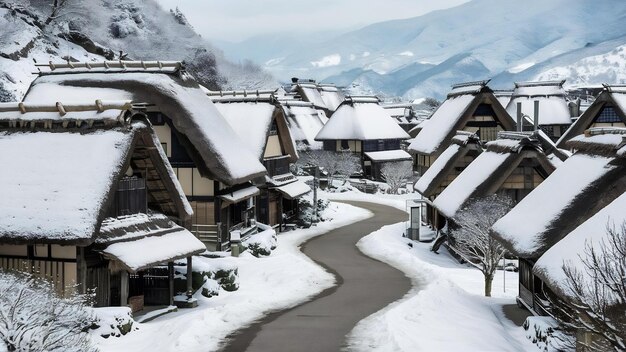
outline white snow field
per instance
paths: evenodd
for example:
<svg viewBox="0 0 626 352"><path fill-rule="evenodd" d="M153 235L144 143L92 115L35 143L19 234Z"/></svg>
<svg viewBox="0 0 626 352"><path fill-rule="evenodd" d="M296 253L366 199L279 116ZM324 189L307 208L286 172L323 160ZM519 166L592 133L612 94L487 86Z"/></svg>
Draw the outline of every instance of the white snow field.
<svg viewBox="0 0 626 352"><path fill-rule="evenodd" d="M404 222L387 226L361 239L357 245L362 252L369 256L389 264L404 272L412 280L414 288L402 299L391 304L380 311L362 320L348 336L349 350L357 351L532 351L537 349L525 336L525 331L504 317L502 305L515 304L514 298L517 294L518 273L509 272L498 271L494 280L491 298L483 297L483 278L481 272L469 266L460 264L442 248L439 255L430 251L430 244L414 242L402 237L405 227ZM506 280L506 292L503 288Z"/></svg>
<svg viewBox="0 0 626 352"><path fill-rule="evenodd" d="M219 295L208 299L197 292L194 296L198 301L199 307L191 309L181 309L177 312L171 313L147 323L139 324L140 329L120 338L94 338L102 351L183 351L187 352L200 351L204 352L217 350L228 335L250 324L271 312L286 309L306 301L323 290L333 286L335 277L313 262L299 250L300 245L307 240L336 228L347 225L372 216L369 211L344 204L331 203L323 215L334 220L320 223L315 227L282 233L278 235L278 246L269 257L257 258L245 252L238 258L218 259L229 261L238 265L240 289L233 292L220 291ZM194 257L195 265L210 264L211 259Z"/></svg>

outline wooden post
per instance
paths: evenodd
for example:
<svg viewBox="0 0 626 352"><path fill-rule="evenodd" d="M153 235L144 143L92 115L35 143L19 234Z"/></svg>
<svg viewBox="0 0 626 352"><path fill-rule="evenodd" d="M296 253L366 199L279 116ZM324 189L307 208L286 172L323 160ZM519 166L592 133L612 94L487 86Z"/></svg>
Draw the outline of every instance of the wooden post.
<svg viewBox="0 0 626 352"><path fill-rule="evenodd" d="M170 261L169 263L168 261L168 270L169 290L170 301L169 305L172 306L174 305L174 263Z"/></svg>
<svg viewBox="0 0 626 352"><path fill-rule="evenodd" d="M191 300L193 292L192 281L193 268L192 263L192 258L190 255L187 259L187 298Z"/></svg>
<svg viewBox="0 0 626 352"><path fill-rule="evenodd" d="M77 247L77 276L78 292L81 294L85 294L87 291L87 265L85 259L85 253L84 255L85 247Z"/></svg>
<svg viewBox="0 0 626 352"><path fill-rule="evenodd" d="M126 271L121 271L120 276L120 306L125 306L128 304L129 288L129 273Z"/></svg>

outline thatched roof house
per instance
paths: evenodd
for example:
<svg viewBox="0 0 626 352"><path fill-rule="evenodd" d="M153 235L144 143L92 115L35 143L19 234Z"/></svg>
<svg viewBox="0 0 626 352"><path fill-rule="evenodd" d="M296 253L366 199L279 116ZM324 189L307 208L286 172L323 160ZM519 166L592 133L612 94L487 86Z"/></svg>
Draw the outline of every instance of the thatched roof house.
<svg viewBox="0 0 626 352"><path fill-rule="evenodd" d="M213 96L211 98L222 115L249 148L263 163L267 170L267 175L264 181L255 183L260 189L260 195L257 199L257 220L272 226L278 225L281 231L286 222L293 223L299 213L298 198L311 191L310 187L303 182L298 180L290 171L289 164L298 161L298 154L295 142L291 137L283 107L273 95L265 97L261 96L241 95Z"/></svg>
<svg viewBox="0 0 626 352"><path fill-rule="evenodd" d="M432 156L437 156L450 145L452 139L458 130L462 130L478 133L482 141L494 140L498 131L515 131L515 123L487 85L489 81L482 81L478 82L471 82L454 85L446 100L440 105L423 127L409 146L409 152Z"/></svg>
<svg viewBox="0 0 626 352"><path fill-rule="evenodd" d="M293 78L291 87L289 92L298 94L303 101L312 103L316 109L324 110L329 115L335 111L344 100L344 96L336 86L332 84L318 84L315 80L309 79L303 79Z"/></svg>
<svg viewBox="0 0 626 352"><path fill-rule="evenodd" d="M527 258L538 258L548 249L588 218L592 214L598 211L626 190L626 159L618 154L623 150L625 130L592 130L586 135L581 135L571 140L566 144L577 152L565 161L555 172L505 216L493 225L493 235L502 242L515 255Z"/></svg>
<svg viewBox="0 0 626 352"><path fill-rule="evenodd" d="M556 168L545 153L540 139L536 133L512 132L501 132L497 140L487 143L486 148L433 202L435 208L448 219L452 219L471 199L485 196L500 192L507 194L515 201L519 201L553 172Z"/></svg>
<svg viewBox="0 0 626 352"><path fill-rule="evenodd" d="M317 135L315 139L324 143L324 150L341 152L347 149L361 157L364 174L368 177L378 180L382 179L381 173L383 164L387 163L412 160L411 156L405 151L401 149L401 141L408 139L409 135L395 122L379 104L379 99L375 97L348 97L335 112Z"/></svg>
<svg viewBox="0 0 626 352"><path fill-rule="evenodd" d="M306 149L319 150L323 148L322 142L316 141L315 138L319 132L329 119L323 110L316 109L312 103L295 100L279 100L282 107L291 136L296 144L298 149Z"/></svg>
<svg viewBox="0 0 626 352"><path fill-rule="evenodd" d="M518 104L521 104L521 112L524 117L524 125L533 126L535 113L535 101L539 103L538 125L554 140L558 139L567 128L571 125L572 119L571 113L566 98L566 93L563 87L564 81L540 81L536 82L516 82L514 90L506 109L510 116L516 118L518 115Z"/></svg>
<svg viewBox="0 0 626 352"><path fill-rule="evenodd" d="M477 135L469 132L458 131L452 140L452 144L447 148L423 175L418 179L413 188L423 196L428 198L440 193L481 153L483 149L482 144Z"/></svg>
<svg viewBox="0 0 626 352"><path fill-rule="evenodd" d="M603 90L595 100L586 110L565 132L557 142L557 146L561 148L565 147L567 141L578 135L582 135L586 129L597 127L626 127L626 86L618 85L605 85Z"/></svg>
<svg viewBox="0 0 626 352"><path fill-rule="evenodd" d="M0 174L0 253L0 266L5 269L25 270L49 278L61 294L69 294L75 283L83 293L87 288L96 287L96 300L98 305L127 304L123 291L120 302L113 302L107 289L111 286L108 278L122 270L128 275L155 265L193 256L206 248L189 230L192 210L151 126L144 113L145 106L132 106L129 101L110 101L96 100L92 102L65 104L0 103L0 163L5 171Z"/></svg>
<svg viewBox="0 0 626 352"><path fill-rule="evenodd" d="M242 183L263 175L265 171L262 165L255 156L240 148L242 144L238 137L216 109L211 100L206 98L206 93L190 75L186 73L182 64L178 62L156 62L107 61L100 63L66 63L45 65L50 70L40 73L29 89L24 99L25 102L50 103L60 100L74 100L78 97L85 100L106 99L127 99L137 103L150 103L154 108L171 119L179 139L186 147L202 176L231 185Z"/></svg>
<svg viewBox="0 0 626 352"><path fill-rule="evenodd" d="M549 286L555 293L566 299L571 300L576 298L567 285L567 278L563 269L564 264L577 270L581 275L582 283L590 286L594 284L594 280L586 269L581 259L592 260L586 256L588 246L593 246L598 255L607 254L599 250L603 242L608 245L610 240L606 226L613 227L619 232L621 226L626 219L626 193L623 194L611 202L577 227L544 253L536 263L533 269L533 273ZM609 289L606 293L611 294ZM597 258L602 261L602 257Z"/></svg>

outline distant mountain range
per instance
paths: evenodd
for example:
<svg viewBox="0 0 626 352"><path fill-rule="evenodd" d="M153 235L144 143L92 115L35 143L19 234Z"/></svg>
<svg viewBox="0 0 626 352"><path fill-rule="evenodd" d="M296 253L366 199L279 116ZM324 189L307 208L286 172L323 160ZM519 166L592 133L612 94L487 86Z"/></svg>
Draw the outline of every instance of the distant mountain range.
<svg viewBox="0 0 626 352"><path fill-rule="evenodd" d="M495 88L511 88L514 81L541 79L567 79L569 85L581 85L606 83L620 83L626 81L626 24L626 0L473 0L460 6L433 12L414 18L382 22L340 35L329 33L304 37L300 36L257 37L238 44L218 43L228 57L239 59L248 58L262 65L280 80L285 81L294 76L315 78L349 87L356 91L414 98L432 96L440 99L445 95L452 83L493 78L491 86Z"/></svg>

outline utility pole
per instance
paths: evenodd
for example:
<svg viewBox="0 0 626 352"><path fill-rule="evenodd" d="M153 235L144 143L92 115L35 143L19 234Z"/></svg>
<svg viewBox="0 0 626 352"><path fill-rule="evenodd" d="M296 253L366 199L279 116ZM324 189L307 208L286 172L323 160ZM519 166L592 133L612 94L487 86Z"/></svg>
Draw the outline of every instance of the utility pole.
<svg viewBox="0 0 626 352"><path fill-rule="evenodd" d="M317 223L318 222L318 218L317 197L317 189L319 185L319 166L316 165L315 168L314 178L313 185L313 203L314 213L313 222Z"/></svg>

